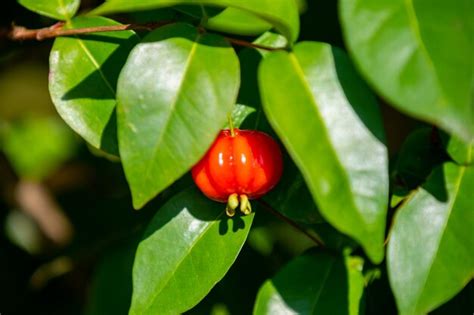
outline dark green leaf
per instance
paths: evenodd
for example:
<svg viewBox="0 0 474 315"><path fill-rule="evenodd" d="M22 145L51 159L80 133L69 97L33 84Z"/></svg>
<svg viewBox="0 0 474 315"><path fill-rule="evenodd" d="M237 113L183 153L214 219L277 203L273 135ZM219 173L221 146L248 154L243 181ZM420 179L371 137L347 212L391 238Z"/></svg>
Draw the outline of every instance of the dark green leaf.
<svg viewBox="0 0 474 315"><path fill-rule="evenodd" d="M403 204L396 214L390 236L387 255L389 278L401 314L425 314L450 299L457 293L472 279L474 272L474 214L472 201L474 189L474 167L461 167L451 163L446 163L435 170L426 183Z"/></svg>
<svg viewBox="0 0 474 315"><path fill-rule="evenodd" d="M118 125L120 152L126 176L132 192L134 207L139 208L189 170L205 153L224 124L235 102L239 85L239 63L234 51L221 36L206 33L202 34L195 28L186 24L175 24L160 28L149 34L131 53L121 73L118 84Z"/></svg>
<svg viewBox="0 0 474 315"><path fill-rule="evenodd" d="M99 15L120 12L126 12L153 9L170 6L187 4L198 5L205 5L223 7L229 7L250 13L273 25L276 29L288 38L290 42L296 41L299 31L299 26L298 9L294 1L284 0L241 0L237 1L231 0L138 0L134 1L122 0L108 0L90 14L97 14Z"/></svg>
<svg viewBox="0 0 474 315"><path fill-rule="evenodd" d="M391 207L395 207L407 197L411 191L423 183L436 166L448 160L446 153L443 149L437 132L431 128L421 128L412 132L403 143L396 157L395 162L391 171L391 179L393 183L390 202Z"/></svg>
<svg viewBox="0 0 474 315"><path fill-rule="evenodd" d="M48 176L76 152L77 141L70 130L59 118L53 117L45 117L43 118L32 118L20 120L4 126L2 132L2 149L18 175L30 179L41 180Z"/></svg>
<svg viewBox="0 0 474 315"><path fill-rule="evenodd" d="M272 279L264 283L258 294L254 309L254 315L273 314L302 314L306 315L315 314L343 314L357 315L359 310L359 302L363 293L364 281L362 273L363 260L356 257L337 257L321 252L319 253L308 253L295 259L285 267Z"/></svg>
<svg viewBox="0 0 474 315"><path fill-rule="evenodd" d="M446 155L443 151L440 143L436 143L433 139L434 136L431 128L423 128L414 131L409 135L400 148L392 173L395 178L395 181L400 185L407 189L412 189L418 186L424 182L435 166L436 166L446 160Z"/></svg>
<svg viewBox="0 0 474 315"><path fill-rule="evenodd" d="M231 219L227 218L224 211L225 205L211 201L194 188L183 191L174 197L160 209L152 220L137 250L133 271L133 279L134 287L130 314L180 314L197 304L226 273L235 260L247 237L253 219L253 215L242 217L238 216Z"/></svg>
<svg viewBox="0 0 474 315"><path fill-rule="evenodd" d="M71 37L63 37L56 39L50 55L50 67L49 88L52 99L61 117L79 134L93 146L107 151L114 154L118 154L117 145L115 108L116 104L115 93L116 82L121 68L125 61L132 47L138 42L138 38L132 31L97 33ZM120 24L112 20L100 17L87 18L81 17L69 22L67 28L75 28L114 25Z"/></svg>
<svg viewBox="0 0 474 315"><path fill-rule="evenodd" d="M474 48L474 42L471 37L474 32L474 23L472 23L472 0L457 0L453 2L442 0L342 0L340 6L340 14L347 44L364 75L392 104L402 111L419 118L435 124L467 141L474 139L474 103L472 91L474 84L474 59L472 55Z"/></svg>
<svg viewBox="0 0 474 315"><path fill-rule="evenodd" d="M80 0L17 0L21 5L32 11L37 13L54 19L61 20L68 20L72 18L76 13L78 9L80 4Z"/></svg>
<svg viewBox="0 0 474 315"><path fill-rule="evenodd" d="M284 155L284 167L281 179L277 186L263 198L276 210L288 217L296 221L307 224L321 223L323 220L310 193L302 175L294 163L288 155Z"/></svg>
<svg viewBox="0 0 474 315"><path fill-rule="evenodd" d="M340 231L349 235L359 241L373 261L380 262L383 257L383 246L388 190L388 169L387 154L379 110L373 96L357 75L345 54L326 44L305 42L297 45L293 53L275 52L266 57L261 64L259 75L259 81L265 112L272 125L302 173L316 202L322 215Z"/></svg>

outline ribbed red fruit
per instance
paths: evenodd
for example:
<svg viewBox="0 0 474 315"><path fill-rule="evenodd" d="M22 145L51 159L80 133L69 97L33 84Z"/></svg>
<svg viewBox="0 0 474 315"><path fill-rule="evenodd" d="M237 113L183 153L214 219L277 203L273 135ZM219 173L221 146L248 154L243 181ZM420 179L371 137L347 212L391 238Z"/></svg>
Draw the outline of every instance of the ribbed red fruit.
<svg viewBox="0 0 474 315"><path fill-rule="evenodd" d="M252 200L261 197L276 185L282 175L282 155L279 146L269 135L259 131L234 129L234 136L230 130L222 130L209 150L203 158L192 170L193 179L201 191L209 198L221 202L227 202L231 194L245 195Z"/></svg>

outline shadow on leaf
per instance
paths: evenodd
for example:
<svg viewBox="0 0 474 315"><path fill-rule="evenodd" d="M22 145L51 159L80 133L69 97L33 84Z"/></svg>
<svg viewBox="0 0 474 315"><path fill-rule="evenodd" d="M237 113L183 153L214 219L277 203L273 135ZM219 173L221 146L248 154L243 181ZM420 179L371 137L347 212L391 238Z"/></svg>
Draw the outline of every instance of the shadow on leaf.
<svg viewBox="0 0 474 315"><path fill-rule="evenodd" d="M276 291L279 297L272 297L268 303L280 303L276 301L280 298L285 305L284 307L289 309L297 314L349 314L349 291L348 276L344 260L340 257L332 256L315 249L313 249L301 256L296 258L285 267L272 279L270 284Z"/></svg>
<svg viewBox="0 0 474 315"><path fill-rule="evenodd" d="M190 187L171 198L157 213L149 225L142 239L144 240L151 236L171 221L181 216L192 217L198 222L204 223L204 221L218 223L219 225L219 234L222 235L228 233L235 233L245 228L245 222L239 214L229 220L225 213L225 204L212 201L206 197L195 187ZM190 229L193 227L185 227ZM231 223L232 227L228 224Z"/></svg>

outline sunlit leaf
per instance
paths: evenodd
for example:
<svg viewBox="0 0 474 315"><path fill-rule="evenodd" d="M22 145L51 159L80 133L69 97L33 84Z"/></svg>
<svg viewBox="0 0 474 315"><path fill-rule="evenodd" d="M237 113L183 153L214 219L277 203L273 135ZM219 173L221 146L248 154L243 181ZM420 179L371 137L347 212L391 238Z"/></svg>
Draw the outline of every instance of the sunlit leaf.
<svg viewBox="0 0 474 315"><path fill-rule="evenodd" d="M60 20L68 20L72 18L76 13L79 8L80 4L80 0L17 0L21 5L32 11L45 16L55 19Z"/></svg>
<svg viewBox="0 0 474 315"><path fill-rule="evenodd" d="M262 62L259 73L259 82L265 112L270 122L303 175L323 217L339 230L358 240L374 262L380 262L383 257L383 245L388 194L388 160L380 114L373 96L358 76L344 53L326 44L307 42L296 45L292 53L279 51L268 55Z"/></svg>
<svg viewBox="0 0 474 315"><path fill-rule="evenodd" d="M292 42L296 41L299 33L299 27L298 10L295 1L281 0L241 0L237 1L231 0L138 0L134 1L122 0L109 0L91 12L91 14L96 14L100 15L121 12L125 12L154 9L162 7L167 7L177 5L189 4L194 5L205 5L223 7L229 7L250 13L273 25L277 29Z"/></svg>
<svg viewBox="0 0 474 315"><path fill-rule="evenodd" d="M121 73L118 85L118 128L120 152L126 176L132 192L134 207L139 208L189 170L205 153L224 124L235 102L239 85L239 63L234 51L221 36L206 33L202 34L193 26L185 24L175 24L160 28L150 33L132 51Z"/></svg>
<svg viewBox="0 0 474 315"><path fill-rule="evenodd" d="M464 287L472 278L474 274L474 212L472 200L474 189L474 167L461 167L452 163L447 163L436 169L424 185L401 206L396 214L390 236L387 255L389 278L397 303L398 308L401 314L425 314L450 299Z"/></svg>
<svg viewBox="0 0 474 315"><path fill-rule="evenodd" d="M362 72L372 85L398 109L417 118L430 122L468 141L474 139L474 97L472 92L474 84L474 59L472 55L474 48L472 14L472 0L457 0L453 1L437 0L342 0L340 4L340 16L348 47Z"/></svg>
<svg viewBox="0 0 474 315"><path fill-rule="evenodd" d="M308 253L295 259L277 273L275 277L264 283L258 294L254 309L253 315L276 314L303 314L307 315L326 314L357 315L359 311L359 303L363 292L364 284L362 273L363 260L356 257L336 257L326 253Z"/></svg>
<svg viewBox="0 0 474 315"><path fill-rule="evenodd" d="M133 31L119 31L117 32L96 33L86 35L67 37L61 37L56 39L50 55L50 65L49 88L52 100L58 112L69 126L93 146L114 154L118 155L115 111L116 103L116 84L119 73L132 47L138 42L138 38ZM101 17L86 18L80 17L69 22L67 28L74 28L114 25L120 25L115 21Z"/></svg>
<svg viewBox="0 0 474 315"><path fill-rule="evenodd" d="M212 201L203 196L200 192L193 188L183 191L174 197L160 209L152 220L137 250L133 270L133 294L130 314L180 314L196 305L226 273L235 260L247 237L253 219L253 215L243 217L237 216L232 219L227 219L223 205Z"/></svg>

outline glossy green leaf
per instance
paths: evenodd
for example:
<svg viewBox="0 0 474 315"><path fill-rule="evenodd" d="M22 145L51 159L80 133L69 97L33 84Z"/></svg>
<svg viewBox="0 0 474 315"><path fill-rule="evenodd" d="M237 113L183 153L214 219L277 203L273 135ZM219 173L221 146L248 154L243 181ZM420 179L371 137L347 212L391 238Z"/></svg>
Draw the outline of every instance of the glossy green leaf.
<svg viewBox="0 0 474 315"><path fill-rule="evenodd" d="M72 157L76 150L77 145L77 141L74 135L60 119L55 117L34 117L6 124L2 129L2 144L1 148L4 152L15 171L20 177L36 180L41 180L50 175L55 171L68 159Z"/></svg>
<svg viewBox="0 0 474 315"><path fill-rule="evenodd" d="M258 17L272 25L292 42L296 41L299 33L299 24L298 9L295 2L290 0L241 0L237 1L231 0L138 0L134 1L122 0L108 0L102 5L95 9L90 13L100 15L121 12L128 12L133 11L154 9L164 7L187 4L196 5L205 5L221 7L229 7L249 13Z"/></svg>
<svg viewBox="0 0 474 315"><path fill-rule="evenodd" d="M19 4L32 11L37 13L54 19L61 20L68 20L72 18L76 13L79 8L80 4L80 0L17 0Z"/></svg>
<svg viewBox="0 0 474 315"><path fill-rule="evenodd" d="M254 41L254 43L269 47L278 48L282 48L287 47L288 43L287 39L283 36L279 34L272 32L266 32ZM270 54L270 51L261 49L258 49L259 53L264 57L268 54Z"/></svg>
<svg viewBox="0 0 474 315"><path fill-rule="evenodd" d="M468 313L472 310L474 310L474 281L471 281L463 290L452 299L435 310L429 313L431 315L436 315L457 314L463 314Z"/></svg>
<svg viewBox="0 0 474 315"><path fill-rule="evenodd" d="M347 44L362 72L372 85L395 106L402 111L420 119L433 123L467 140L474 138L474 103L472 91L474 84L474 59L471 54L474 50L472 14L472 0L445 1L441 0L343 0L340 4L340 14Z"/></svg>
<svg viewBox="0 0 474 315"><path fill-rule="evenodd" d="M272 25L266 22L252 14L235 8L230 7L217 14L209 17L209 18L205 23L205 27L212 30L234 34L250 36L259 35L272 28Z"/></svg>
<svg viewBox="0 0 474 315"><path fill-rule="evenodd" d="M286 266L273 278L264 283L259 291L254 308L253 315L276 314L300 314L304 315L321 314L347 314L354 315L358 314L359 302L362 295L364 283L362 273L362 267L360 258L345 258L332 256L322 252L317 253L308 253L296 258Z"/></svg>
<svg viewBox="0 0 474 315"><path fill-rule="evenodd" d="M239 63L235 52L221 36L206 33L202 34L193 26L185 24L175 24L160 28L146 36L143 40L131 53L120 75L118 83L118 128L120 152L126 176L131 189L135 208L139 208L189 170L205 153L224 124L235 102L239 85Z"/></svg>
<svg viewBox="0 0 474 315"><path fill-rule="evenodd" d="M56 39L50 55L50 65L49 88L52 99L61 117L80 135L93 146L107 151L114 154L118 154L117 145L115 108L116 104L116 84L119 73L132 47L138 42L138 38L132 31L97 33L71 37L63 37ZM120 24L112 20L100 17L80 17L66 24L68 28L75 28L114 25Z"/></svg>
<svg viewBox="0 0 474 315"><path fill-rule="evenodd" d="M204 197L197 189L193 188L184 191L175 196L160 209L152 220L137 250L133 271L133 294L130 314L158 314L162 315L171 314L180 314L197 304L226 273L235 260L247 237L254 216L237 216L232 219L226 217L223 204L214 202Z"/></svg>
<svg viewBox="0 0 474 315"><path fill-rule="evenodd" d="M272 25L259 18L253 14L232 7L220 8L215 6L193 5L180 5L173 8L175 10L193 18L195 22L199 19L204 27L211 30L247 36L259 35L272 28Z"/></svg>
<svg viewBox="0 0 474 315"><path fill-rule="evenodd" d="M266 57L261 64L259 74L259 82L265 112L269 120L303 175L322 215L335 227L359 241L372 260L378 262L382 261L386 210L388 195L388 170L387 153L379 110L373 96L358 76L344 53L326 44L306 42L297 45L293 53L275 52Z"/></svg>
<svg viewBox="0 0 474 315"><path fill-rule="evenodd" d="M474 167L461 167L451 163L447 163L436 169L424 185L403 204L396 214L390 236L387 255L389 278L397 303L400 314L425 314L450 299L464 287L472 278L474 274L474 211L472 202L474 194Z"/></svg>

